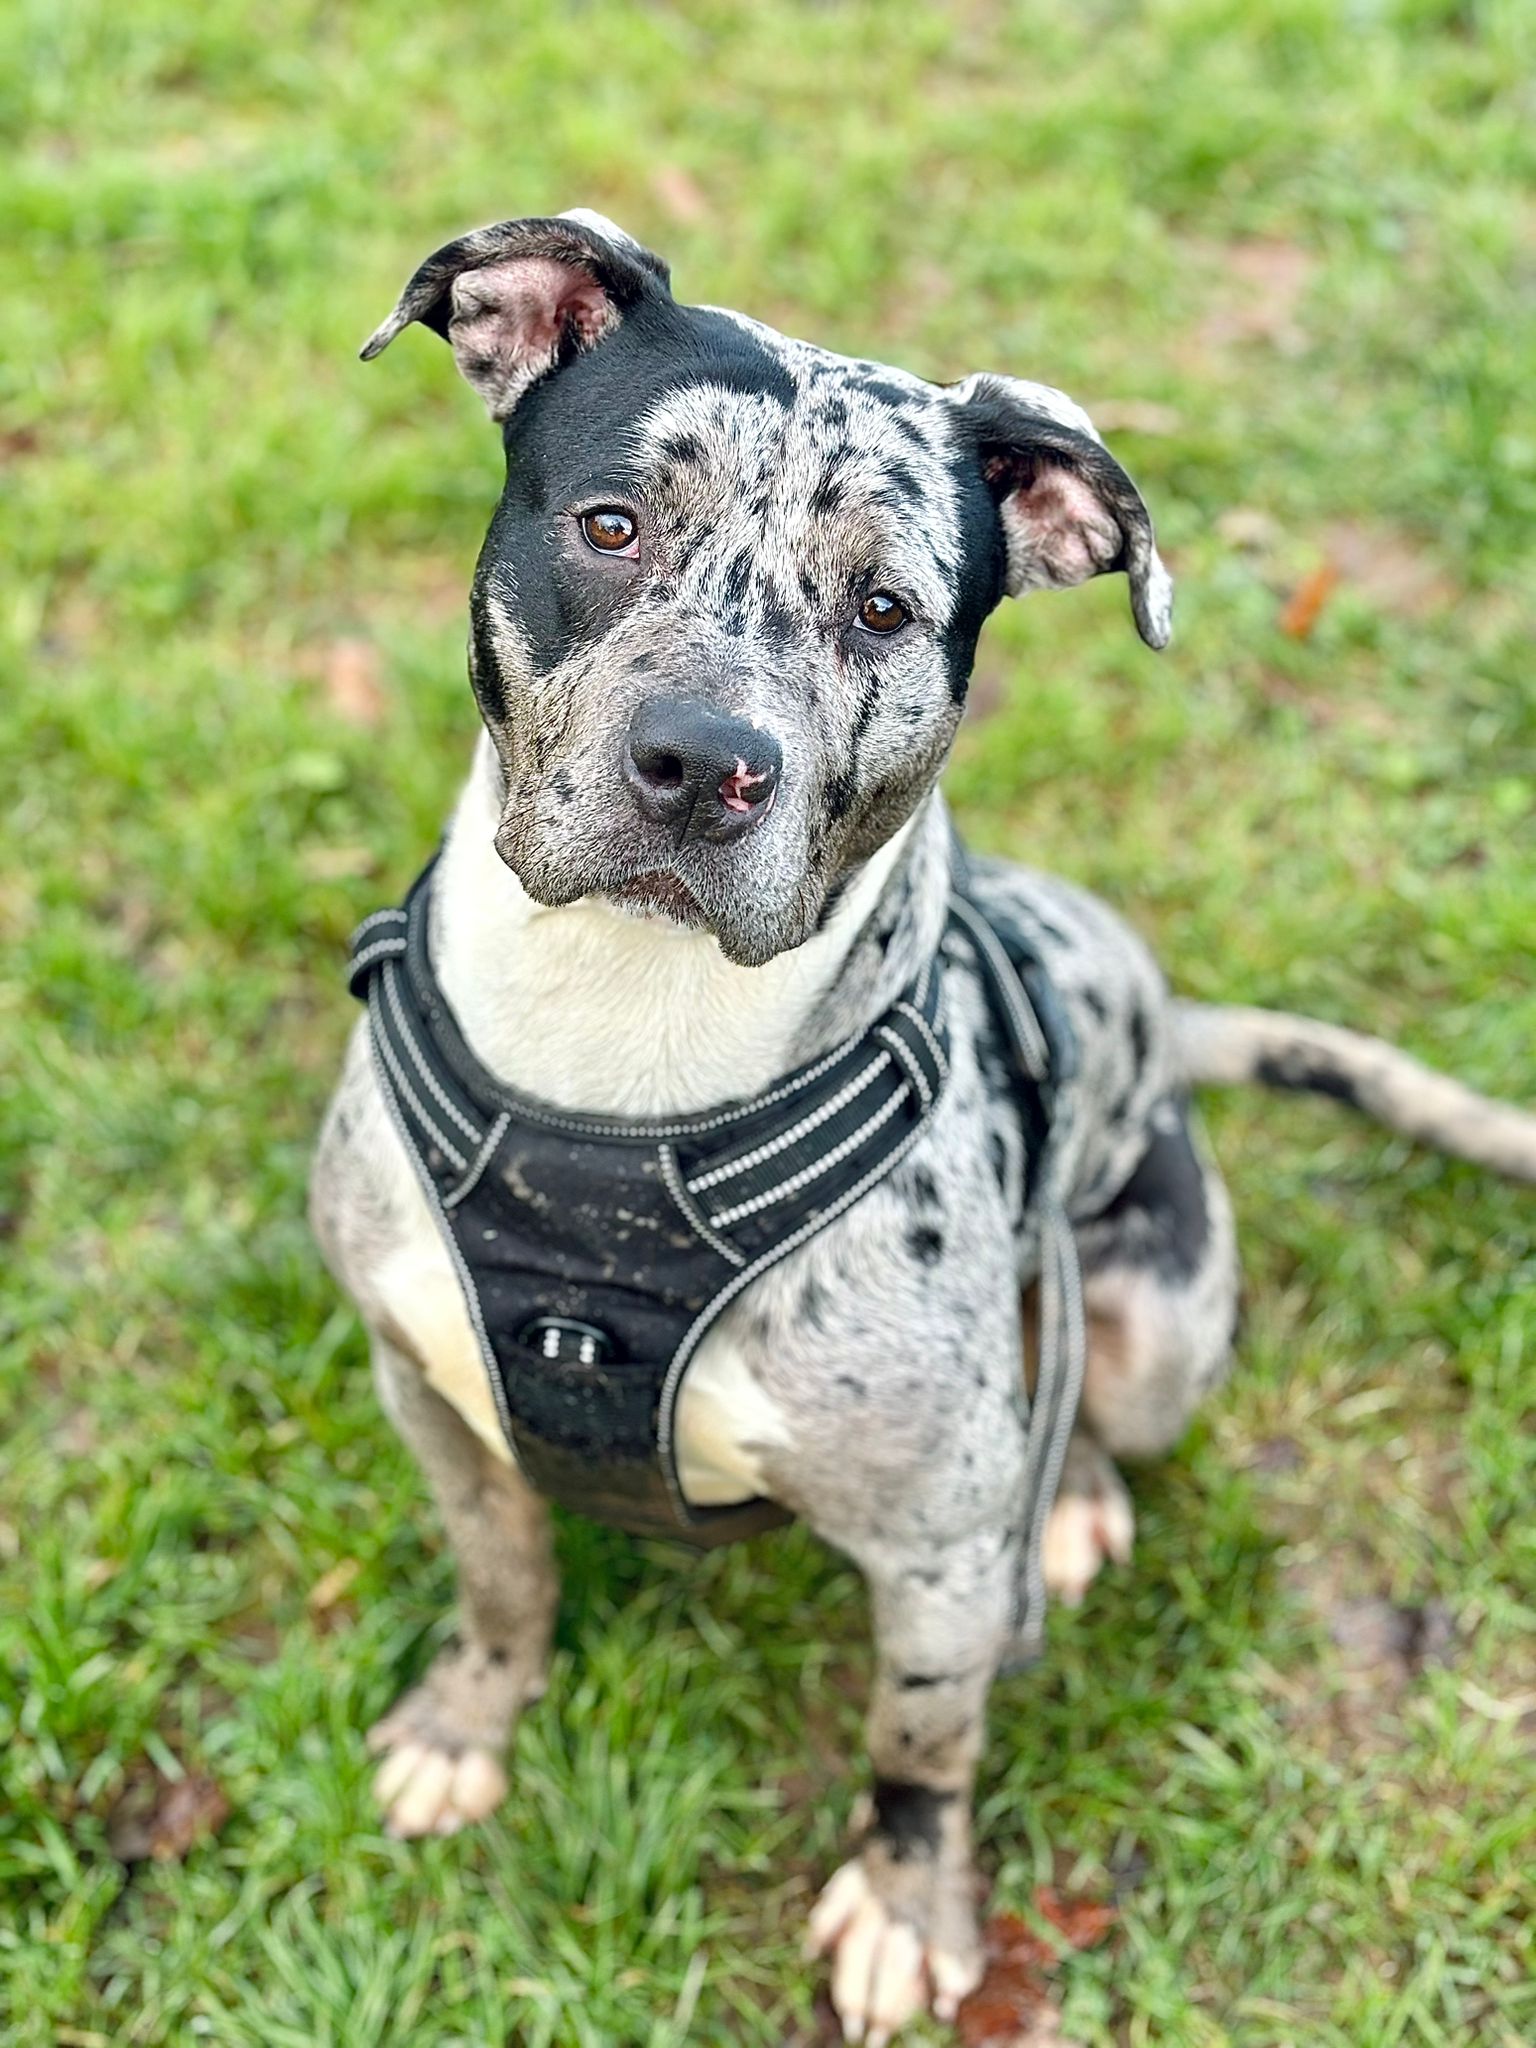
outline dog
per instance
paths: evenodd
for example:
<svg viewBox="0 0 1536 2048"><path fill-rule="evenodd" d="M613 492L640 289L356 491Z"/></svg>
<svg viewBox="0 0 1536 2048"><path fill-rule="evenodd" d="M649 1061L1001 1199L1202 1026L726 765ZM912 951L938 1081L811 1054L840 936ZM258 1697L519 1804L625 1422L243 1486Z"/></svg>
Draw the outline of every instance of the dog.
<svg viewBox="0 0 1536 2048"><path fill-rule="evenodd" d="M367 1325L381 1403L428 1476L458 1563L463 1631L373 1732L379 1802L397 1836L451 1832L488 1814L508 1792L503 1759L519 1713L543 1693L557 1594L547 1502L613 1450L600 1404L627 1385L599 1323L568 1312L625 1285L624 1260L716 1259L709 1312L687 1274L617 1300L625 1312L694 1315L679 1367L635 1426L665 1432L671 1508L637 1492L597 1502L726 1528L753 1504L796 1515L859 1565L870 1586L877 1659L866 1736L873 1775L853 1851L810 1915L847 2038L881 2044L924 2006L950 2016L981 1974L968 1804L993 1674L1038 1641L1027 1573L1075 1602L1104 1561L1130 1558L1133 1512L1114 1462L1167 1452L1229 1367L1239 1293L1231 1207L1188 1105L1194 1084L1254 1081L1334 1095L1427 1143L1536 1179L1536 1116L1487 1101L1375 1040L1299 1018L1175 1003L1145 946L1103 905L1069 883L1002 863L962 863L935 784L960 719L981 625L1000 600L1123 572L1141 639L1159 649L1171 632L1171 587L1142 497L1079 406L1050 386L984 373L941 388L877 362L841 358L732 312L678 303L665 264L604 217L583 210L471 232L425 260L363 357L418 321L441 335L503 433L508 473L472 582L468 664L484 728L426 892L365 922L353 957L377 1015L359 1025L318 1144L310 1206L322 1252ZM535 1245L548 1270L515 1312L551 1305L501 1347L485 1302L522 1282ZM702 1172L686 1156L749 1111L771 1135ZM1076 1334L1082 1355L1041 1454L1031 1420ZM601 1212L597 1266L577 1284L559 1232ZM749 1233L796 1199L809 1220L754 1258ZM771 1172L800 1146L807 1163L736 1203L730 1177ZM500 1228L530 1232L494 1271L474 1264ZM864 1146L885 1149L834 1198L818 1193ZM537 1409L543 1359L559 1374L557 1418ZM446 1062L423 1047L435 1027L453 1039Z"/></svg>

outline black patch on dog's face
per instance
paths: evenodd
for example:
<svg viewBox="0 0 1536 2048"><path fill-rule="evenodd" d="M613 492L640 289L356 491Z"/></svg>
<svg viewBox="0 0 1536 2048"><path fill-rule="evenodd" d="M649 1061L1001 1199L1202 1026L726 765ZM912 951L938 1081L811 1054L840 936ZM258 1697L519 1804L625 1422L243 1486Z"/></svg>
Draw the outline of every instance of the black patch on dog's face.
<svg viewBox="0 0 1536 2048"><path fill-rule="evenodd" d="M729 957L754 965L810 935L850 874L905 822L937 776L958 722L981 625L1003 590L1004 548L995 505L947 395L897 371L834 357L737 317L646 297L604 341L531 386L506 422L507 481L483 547L471 599L471 673L504 772L507 796L497 846L536 900L555 905L654 875L676 878ZM674 696L698 701L768 730L783 748L784 772L772 813L732 845L685 844L637 814L623 772L628 723L640 702ZM611 505L637 520L638 559L603 558L584 541L579 514ZM861 607L875 591L890 591L910 615L897 632L877 635L859 624Z"/></svg>

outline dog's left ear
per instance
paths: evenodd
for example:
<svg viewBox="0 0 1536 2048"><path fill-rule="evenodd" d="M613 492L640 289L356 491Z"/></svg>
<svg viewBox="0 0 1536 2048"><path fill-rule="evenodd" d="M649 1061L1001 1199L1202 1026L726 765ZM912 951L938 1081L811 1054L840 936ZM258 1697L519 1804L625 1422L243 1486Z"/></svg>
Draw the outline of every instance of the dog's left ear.
<svg viewBox="0 0 1536 2048"><path fill-rule="evenodd" d="M393 310L360 351L363 361L374 359L408 324L419 320L450 342L460 371L481 396L494 420L505 421L531 383L583 351L596 346L647 296L670 300L670 274L664 262L603 216L582 208L557 216L511 220L471 232L437 250L418 267Z"/></svg>
<svg viewBox="0 0 1536 2048"><path fill-rule="evenodd" d="M998 508L1006 551L1006 589L1014 597L1038 588L1070 586L1100 574L1124 569L1129 582L1133 615L1142 640L1157 650L1169 643L1172 619L1172 581L1157 551L1149 512L1129 476L1105 449L1086 413L1064 394L1049 386L990 374L976 374L949 388Z"/></svg>

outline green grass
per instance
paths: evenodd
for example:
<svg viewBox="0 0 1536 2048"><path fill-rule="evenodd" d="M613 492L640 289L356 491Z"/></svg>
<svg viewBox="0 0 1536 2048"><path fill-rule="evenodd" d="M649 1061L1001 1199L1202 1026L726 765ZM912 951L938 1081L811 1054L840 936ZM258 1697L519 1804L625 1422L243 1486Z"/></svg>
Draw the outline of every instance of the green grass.
<svg viewBox="0 0 1536 2048"><path fill-rule="evenodd" d="M321 1270L301 1215L306 1156L348 1025L340 945L355 916L399 890L433 839L468 752L462 597L499 476L496 442L437 342L418 332L367 370L353 356L419 256L467 223L586 202L667 252L681 290L946 379L985 366L1047 378L1134 422L1112 438L1147 490L1182 588L1178 641L1161 663L1137 648L1118 581L1013 610L992 625L949 787L972 837L1081 877L1129 910L1189 992L1294 1005L1384 1030L1491 1090L1530 1094L1536 799L1533 17L1524 0L1195 0L1086 4L408 6L14 3L0 15L0 451L3 455L0 1314L0 2038L17 2048L206 2040L264 2048L811 2041L815 1985L796 1943L858 1783L858 1715L868 1661L858 1583L800 1531L697 1563L570 1522L556 1680L520 1734L513 1799L495 1824L450 1843L396 1846L374 1825L361 1737L444 1629L452 1576L418 1478L374 1407L359 1329ZM1311 1107L1245 1099L1213 1116L1246 1237L1250 1312L1237 1376L1175 1459L1137 1479L1137 1563L1053 1623L1049 1661L998 1688L980 1802L983 1856L1005 1906L1043 1879L1122 1902L1118 1940L1062 1968L1066 2032L1087 2044L1498 2044L1536 2038L1529 1890L1536 1859L1536 1324L1530 1198ZM213 1772L234 1808L217 1841L126 1879L106 1843L113 1799L145 1759ZM1407 1679L1347 1670L1326 1626L1339 1596L1447 1602L1458 1623L1451 1663ZM376 731L345 723L317 680L340 637L376 647L387 703ZM1354 564L1305 641L1279 630L1285 594L1328 554ZM325 1615L305 1596L344 1558L362 1569Z"/></svg>

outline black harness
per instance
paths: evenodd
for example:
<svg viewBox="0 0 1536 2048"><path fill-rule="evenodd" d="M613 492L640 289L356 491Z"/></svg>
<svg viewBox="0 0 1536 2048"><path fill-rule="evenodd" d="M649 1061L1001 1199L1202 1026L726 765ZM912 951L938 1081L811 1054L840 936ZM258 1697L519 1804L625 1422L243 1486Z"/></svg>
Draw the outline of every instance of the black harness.
<svg viewBox="0 0 1536 2048"><path fill-rule="evenodd" d="M574 1114L505 1086L471 1052L431 966L428 932L432 863L400 907L376 912L353 933L350 989L368 1004L372 1053L382 1092L454 1262L508 1443L530 1484L563 1504L621 1528L712 1545L789 1519L773 1501L697 1509L685 1502L675 1466L674 1420L681 1380L703 1337L732 1298L885 1179L923 1132L949 1075L944 993L947 941L912 984L870 1027L747 1100L672 1119L635 1119ZM962 892L952 902L950 930L968 937L1017 1073L1030 1197L1042 1213L1042 1352L1030 1428L1031 1521L1044 1526L1075 1408L1081 1373L1081 1307L1071 1243L1052 1182L1073 1045L1038 958L1021 933L999 933ZM1038 1581L1038 1529L1025 1566ZM1038 1605L1026 1584L1020 1609Z"/></svg>

